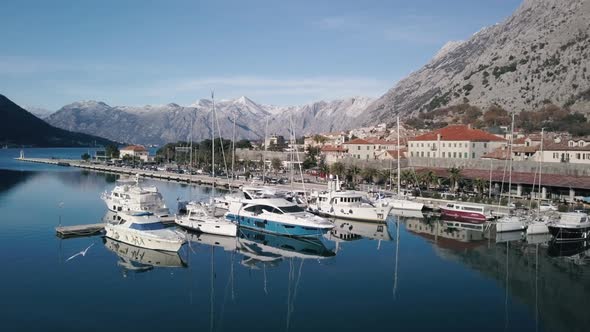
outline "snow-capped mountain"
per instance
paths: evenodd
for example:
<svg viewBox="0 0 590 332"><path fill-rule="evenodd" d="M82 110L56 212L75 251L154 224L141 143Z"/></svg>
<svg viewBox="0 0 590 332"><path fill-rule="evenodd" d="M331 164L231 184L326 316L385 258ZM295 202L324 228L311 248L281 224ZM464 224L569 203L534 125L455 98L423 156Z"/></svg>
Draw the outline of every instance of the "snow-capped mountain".
<svg viewBox="0 0 590 332"><path fill-rule="evenodd" d="M128 106L110 106L104 102L92 101L77 102L64 106L45 120L56 127L94 134L119 141L146 144L159 144L189 139L192 125L193 140L211 138L211 128L213 101L202 99L184 107L174 103L164 105ZM348 129L354 127L358 117L371 101L371 98L359 97L327 102L322 101L300 106L279 106L259 104L244 96L235 99L216 101L215 108L222 137L231 138L233 131L233 120L236 119L236 134L237 138L263 139L268 119L268 132L288 135L290 125L292 121L296 136L307 134Z"/></svg>

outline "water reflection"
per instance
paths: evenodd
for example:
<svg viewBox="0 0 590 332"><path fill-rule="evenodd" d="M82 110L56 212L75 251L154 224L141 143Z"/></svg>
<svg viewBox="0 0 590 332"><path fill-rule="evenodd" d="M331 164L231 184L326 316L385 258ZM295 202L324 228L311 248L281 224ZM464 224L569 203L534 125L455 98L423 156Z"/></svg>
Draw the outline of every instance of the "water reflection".
<svg viewBox="0 0 590 332"><path fill-rule="evenodd" d="M185 268L187 265L180 255L175 252L168 252L136 247L128 244L104 237L103 242L106 248L117 255L119 259L116 264L122 268L123 276L127 276L128 272L137 273L146 272L156 268Z"/></svg>
<svg viewBox="0 0 590 332"><path fill-rule="evenodd" d="M258 268L261 266L276 266L286 258L315 259L323 259L335 256L334 251L328 249L320 238L295 238L265 233L241 227L238 231L238 249L244 257L241 264L250 268Z"/></svg>
<svg viewBox="0 0 590 332"><path fill-rule="evenodd" d="M425 220L413 218L407 218L405 222L406 229L411 233L427 239L432 242L437 246L442 248L457 249L472 249L483 245L486 243L483 230L471 229L470 224L443 220Z"/></svg>

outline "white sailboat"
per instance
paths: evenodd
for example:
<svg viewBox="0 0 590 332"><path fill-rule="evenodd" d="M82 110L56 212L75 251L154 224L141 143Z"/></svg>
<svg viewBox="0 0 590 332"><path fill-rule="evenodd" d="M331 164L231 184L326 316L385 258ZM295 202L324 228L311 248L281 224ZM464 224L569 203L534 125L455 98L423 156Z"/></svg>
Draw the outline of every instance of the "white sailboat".
<svg viewBox="0 0 590 332"><path fill-rule="evenodd" d="M208 205L198 202L189 202L186 207L187 214L177 215L175 219L176 224L185 228L201 232L211 234L229 236L236 236L237 232L237 224L234 223L223 218L217 217L215 213L216 205L213 201ZM215 177L215 107L214 96L212 92L213 107L212 112L212 176ZM213 193L215 186L215 182L213 182Z"/></svg>
<svg viewBox="0 0 590 332"><path fill-rule="evenodd" d="M410 197L401 194L401 180L400 173L401 175L400 148L400 132L399 115L397 118L397 193L395 196L388 198L380 198L377 202L383 205L392 207L396 210L404 210L421 211L425 205L423 203L411 200Z"/></svg>

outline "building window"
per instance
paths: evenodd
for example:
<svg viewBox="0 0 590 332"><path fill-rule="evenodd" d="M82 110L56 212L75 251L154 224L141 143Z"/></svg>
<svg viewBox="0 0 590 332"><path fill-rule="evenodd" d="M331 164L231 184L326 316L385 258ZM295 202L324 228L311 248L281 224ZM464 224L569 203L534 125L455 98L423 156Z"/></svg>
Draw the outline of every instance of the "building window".
<svg viewBox="0 0 590 332"><path fill-rule="evenodd" d="M411 151L411 157L415 156L414 155L413 151L412 153Z"/></svg>
<svg viewBox="0 0 590 332"><path fill-rule="evenodd" d="M442 152L442 157L445 158L445 152Z"/></svg>
<svg viewBox="0 0 590 332"><path fill-rule="evenodd" d="M445 143L443 141L442 146L445 147Z"/></svg>
<svg viewBox="0 0 590 332"><path fill-rule="evenodd" d="M475 143L472 143L472 147L475 148Z"/></svg>
<svg viewBox="0 0 590 332"><path fill-rule="evenodd" d="M487 143L485 143L483 144L484 148L487 148Z"/></svg>
<svg viewBox="0 0 590 332"><path fill-rule="evenodd" d="M367 145L366 150L369 150L371 148L368 146Z"/></svg>
<svg viewBox="0 0 590 332"><path fill-rule="evenodd" d="M472 155L472 159L475 159L475 154L473 151Z"/></svg>
<svg viewBox="0 0 590 332"><path fill-rule="evenodd" d="M456 152L453 152L453 158L456 158Z"/></svg>
<svg viewBox="0 0 590 332"><path fill-rule="evenodd" d="M456 148L457 147L457 143L454 143L454 147Z"/></svg>
<svg viewBox="0 0 590 332"><path fill-rule="evenodd" d="M424 151L421 151L421 157L424 157Z"/></svg>
<svg viewBox="0 0 590 332"><path fill-rule="evenodd" d="M424 143L421 143L421 147L424 147Z"/></svg>
<svg viewBox="0 0 590 332"><path fill-rule="evenodd" d="M359 146L357 146L357 150L360 150L362 148Z"/></svg>
<svg viewBox="0 0 590 332"><path fill-rule="evenodd" d="M468 154L466 151L464 154L464 158L467 159L468 158Z"/></svg>
<svg viewBox="0 0 590 332"><path fill-rule="evenodd" d="M430 152L427 152L427 157L430 157Z"/></svg>

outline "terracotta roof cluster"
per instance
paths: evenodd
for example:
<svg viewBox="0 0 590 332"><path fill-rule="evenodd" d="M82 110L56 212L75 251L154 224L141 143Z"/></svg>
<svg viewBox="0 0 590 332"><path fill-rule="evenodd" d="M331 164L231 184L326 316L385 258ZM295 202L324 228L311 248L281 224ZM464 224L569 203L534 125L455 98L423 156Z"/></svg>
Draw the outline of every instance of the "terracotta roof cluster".
<svg viewBox="0 0 590 332"><path fill-rule="evenodd" d="M399 150L386 150L385 152L394 159L397 159L398 151ZM406 157L406 155L407 149L400 149L399 151L400 159L405 159Z"/></svg>
<svg viewBox="0 0 590 332"><path fill-rule="evenodd" d="M321 148L321 152L346 152L347 150L347 149L341 146L338 146L326 145Z"/></svg>
<svg viewBox="0 0 590 332"><path fill-rule="evenodd" d="M504 139L479 129L473 129L466 125L451 125L413 138L412 141L437 141L439 136L441 141L478 141L482 142L495 141L506 141Z"/></svg>
<svg viewBox="0 0 590 332"><path fill-rule="evenodd" d="M125 147L121 149L121 151L125 150L126 151L143 152L147 151L148 150L144 147L140 145L131 145L126 147Z"/></svg>

